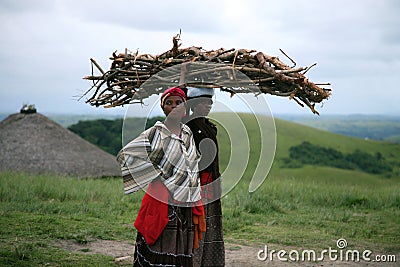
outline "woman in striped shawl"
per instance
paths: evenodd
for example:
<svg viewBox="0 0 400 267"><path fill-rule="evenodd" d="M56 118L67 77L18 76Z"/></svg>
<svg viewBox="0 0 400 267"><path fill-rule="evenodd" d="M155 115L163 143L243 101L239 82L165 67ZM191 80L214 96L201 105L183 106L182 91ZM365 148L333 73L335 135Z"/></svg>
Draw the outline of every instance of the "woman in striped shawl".
<svg viewBox="0 0 400 267"><path fill-rule="evenodd" d="M117 159L121 166L125 193L130 194L148 186L134 225L138 232L136 241L133 266L182 266L189 267L193 266L194 249L196 249L205 229L204 209L201 204L200 187L198 172L198 162L199 158L191 131L187 126L180 122L185 113L184 103L187 95L179 88L175 87L167 90L161 95L161 106L166 116L165 121L156 123L153 127L149 128L128 144L119 152Z"/></svg>

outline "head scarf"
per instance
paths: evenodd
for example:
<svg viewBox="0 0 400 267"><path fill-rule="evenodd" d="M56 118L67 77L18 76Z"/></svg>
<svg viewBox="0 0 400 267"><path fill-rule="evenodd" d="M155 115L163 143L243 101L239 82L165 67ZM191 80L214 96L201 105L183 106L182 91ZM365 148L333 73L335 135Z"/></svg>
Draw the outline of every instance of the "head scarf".
<svg viewBox="0 0 400 267"><path fill-rule="evenodd" d="M191 87L187 87L187 99L195 98L200 97L213 97L215 92L214 88L201 88Z"/></svg>
<svg viewBox="0 0 400 267"><path fill-rule="evenodd" d="M177 87L173 87L164 91L161 97L161 106L163 109L166 99L171 96L177 96L181 97L183 101L186 101L186 95L184 91L181 88Z"/></svg>

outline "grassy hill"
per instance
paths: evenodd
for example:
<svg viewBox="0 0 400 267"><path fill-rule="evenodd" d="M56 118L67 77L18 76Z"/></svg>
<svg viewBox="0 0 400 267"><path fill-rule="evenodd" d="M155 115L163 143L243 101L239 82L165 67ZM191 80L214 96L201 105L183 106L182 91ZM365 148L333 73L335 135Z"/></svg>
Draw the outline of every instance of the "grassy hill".
<svg viewBox="0 0 400 267"><path fill-rule="evenodd" d="M293 146L298 145L305 141L307 141L313 144L324 147L332 148L344 153L351 153L357 150L363 151L371 154L380 153L395 167L393 174L394 179L400 178L400 144L395 144L381 141L369 140L346 136L318 129L300 124L279 119L275 119L275 124L277 135L276 150L274 162L272 170L279 169L284 158L289 157L289 148ZM250 166L258 159L260 142L260 135L257 123L252 114L241 114L244 123L251 141L251 147ZM221 155L228 155L230 152L230 146L229 139L224 129L220 128L219 140L220 144ZM222 167L226 166L228 158L222 158L221 163ZM301 172L301 168L295 171ZM251 172L252 168L247 171Z"/></svg>
<svg viewBox="0 0 400 267"><path fill-rule="evenodd" d="M318 251L331 247L336 249L336 240L343 237L348 241L348 249L371 250L375 253L399 254L400 250L400 145L348 137L282 120L276 119L277 142L275 159L267 178L257 191L249 194L248 186L257 165L260 143L259 129L252 115L243 113L241 117L246 126L250 141L250 158L242 178L235 188L223 197L224 230L226 243L251 244L256 252L248 257L254 259L258 250L266 245L272 249L314 249ZM1 239L0 266L115 266L112 257L92 255L87 248L78 253L72 253L53 245L58 240L67 240L84 245L95 240L116 240L133 242L135 231L132 224L139 208L142 192L126 196L122 192L122 183L120 179L82 180L50 176L31 176L27 174L2 173L0 177L0 233ZM346 170L329 167L305 165L298 168L283 168L283 159L289 156L289 147L308 141L321 146L334 148L344 153L350 153L357 149L372 153L379 152L396 167L390 177L375 175L356 170ZM229 161L231 147L227 132L220 128L219 135L221 170L225 169ZM239 149L246 150L245 141L237 145Z"/></svg>

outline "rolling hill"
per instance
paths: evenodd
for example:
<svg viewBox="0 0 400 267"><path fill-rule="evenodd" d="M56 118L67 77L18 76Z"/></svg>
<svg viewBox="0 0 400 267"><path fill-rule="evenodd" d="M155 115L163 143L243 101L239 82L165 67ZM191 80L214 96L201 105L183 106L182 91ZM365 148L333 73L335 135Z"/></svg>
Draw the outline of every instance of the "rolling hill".
<svg viewBox="0 0 400 267"><path fill-rule="evenodd" d="M282 161L289 156L289 148L300 144L306 141L322 147L331 148L346 154L351 153L357 150L371 154L380 153L394 168L391 177L400 179L400 144L396 144L380 141L362 139L338 134L322 130L296 123L280 119L275 119L275 125L277 134L276 151L275 156L270 175L274 175L278 170L282 171ZM260 139L260 135L258 127L253 115L249 114L240 114L243 121L246 126L251 143L250 154L249 167L246 171L246 176L251 176L257 163L259 153ZM221 128L219 138L221 155L230 155L230 144L226 135ZM349 178L359 175L366 176L358 171L347 171ZM329 168L329 172L338 172L337 176L343 178L343 171L335 168ZM285 170L291 172L297 172L302 173L306 167L290 170ZM221 163L223 169L229 159L222 157ZM325 167L313 166L314 169L326 169ZM312 172L306 175L317 175L318 172ZM372 176L378 179L383 178L376 175ZM335 176L334 174L329 176Z"/></svg>

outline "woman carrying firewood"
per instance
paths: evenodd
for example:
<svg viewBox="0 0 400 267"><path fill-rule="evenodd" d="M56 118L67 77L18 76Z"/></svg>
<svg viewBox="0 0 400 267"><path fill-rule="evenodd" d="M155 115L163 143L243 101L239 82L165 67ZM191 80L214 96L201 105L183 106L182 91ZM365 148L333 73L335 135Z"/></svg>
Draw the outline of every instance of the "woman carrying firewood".
<svg viewBox="0 0 400 267"><path fill-rule="evenodd" d="M204 209L206 217L206 231L204 239L199 242L200 248L195 251L194 266L224 266L225 262L225 257L223 236L221 203L220 199L221 195L221 185L219 169L218 154L217 129L215 124L205 117L210 113L213 102L212 97L214 94L214 89L187 87L187 107L191 108L192 114L185 118L186 125L192 130L196 146L201 153L201 159L199 163L200 180L202 188L202 200L204 204ZM190 110L187 110L188 115Z"/></svg>
<svg viewBox="0 0 400 267"><path fill-rule="evenodd" d="M129 143L119 152L117 159L121 166L125 193L129 194L148 186L134 225L137 231L133 266L182 266L189 267L193 266L194 250L199 246L199 242L205 231L204 211L201 200L198 166L199 155L196 149L192 133L188 126L181 123L181 119L185 114L185 107L186 95L180 88L174 87L165 91L161 97L161 106L166 116L165 122L158 122L152 127L143 132L135 139Z"/></svg>

